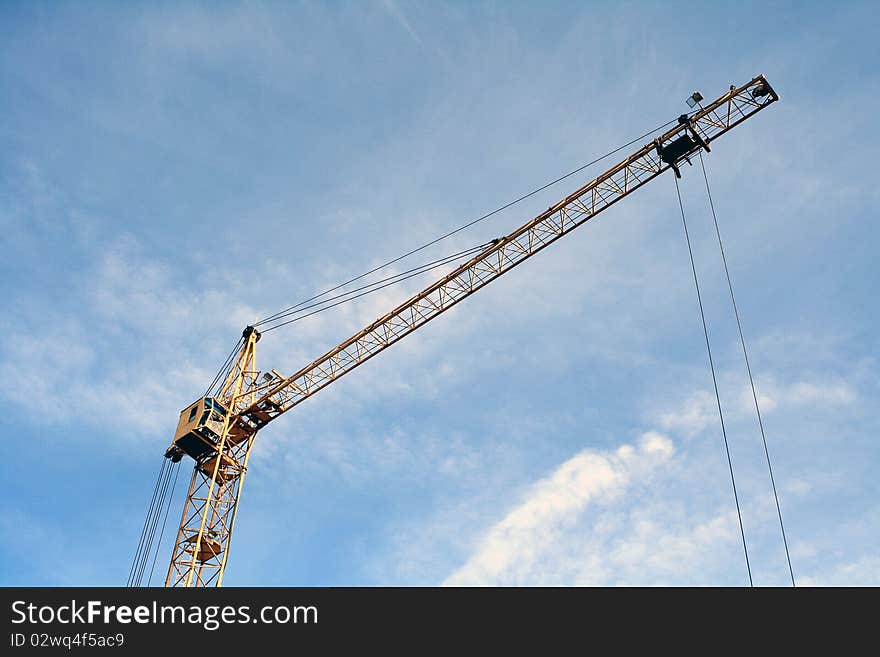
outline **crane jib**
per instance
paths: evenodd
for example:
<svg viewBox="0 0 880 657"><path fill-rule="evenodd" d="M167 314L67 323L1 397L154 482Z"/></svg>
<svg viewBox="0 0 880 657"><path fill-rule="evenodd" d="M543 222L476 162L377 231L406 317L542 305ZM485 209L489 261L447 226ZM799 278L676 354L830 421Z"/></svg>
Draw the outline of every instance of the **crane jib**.
<svg viewBox="0 0 880 657"><path fill-rule="evenodd" d="M438 281L374 322L361 331L286 379L274 380L259 387L257 401L249 406L238 403L239 412L252 417L257 427L296 405L325 385L347 372L435 316L600 212L669 168L678 172L678 163L703 148L708 151L710 142L779 98L762 75L739 88L733 87L727 93L690 116L682 115L677 125L524 225L491 245Z"/></svg>
<svg viewBox="0 0 880 657"><path fill-rule="evenodd" d="M232 361L218 394L195 401L182 412L175 440L165 455L174 461L189 453L196 462L184 507L165 586L221 586L238 503L251 448L258 431L268 423L420 327L669 169L680 177L679 165L701 150L710 151L710 143L779 98L762 74L739 87L733 86L718 99L678 119L677 124L533 219L491 244L445 276L287 378L272 370L261 379L256 368L256 344L261 335L253 326L244 330L242 347ZM695 105L704 99L698 94L692 95Z"/></svg>

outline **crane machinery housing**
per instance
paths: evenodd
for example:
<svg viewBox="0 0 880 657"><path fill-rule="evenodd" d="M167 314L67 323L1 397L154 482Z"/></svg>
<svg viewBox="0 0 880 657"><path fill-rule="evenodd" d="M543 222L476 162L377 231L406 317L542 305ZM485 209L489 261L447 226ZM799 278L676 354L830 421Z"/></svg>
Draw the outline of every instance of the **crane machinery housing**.
<svg viewBox="0 0 880 657"><path fill-rule="evenodd" d="M667 170L680 177L680 163L703 150L710 152L710 143L778 99L777 94L762 74L740 86L734 86L714 101L678 118L674 126L577 190L504 237L492 241L463 264L292 375L285 376L272 369L262 374L256 368L256 347L262 335L254 326L248 326L217 393L196 400L182 411L171 445L164 456L176 464L186 455L195 462L166 577L165 586L202 587L222 585L235 520L249 458L256 436L263 427L334 381L414 331ZM695 93L693 99L697 104L703 98Z"/></svg>

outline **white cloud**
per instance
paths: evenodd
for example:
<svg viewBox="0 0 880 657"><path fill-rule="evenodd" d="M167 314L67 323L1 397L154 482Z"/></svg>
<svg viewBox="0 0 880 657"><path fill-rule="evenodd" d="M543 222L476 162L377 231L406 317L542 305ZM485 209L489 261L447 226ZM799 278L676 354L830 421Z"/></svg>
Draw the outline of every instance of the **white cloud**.
<svg viewBox="0 0 880 657"><path fill-rule="evenodd" d="M415 42L421 45L422 40L409 21L406 16L394 0L382 0L381 5L386 12L394 19Z"/></svg>
<svg viewBox="0 0 880 657"><path fill-rule="evenodd" d="M678 430L688 437L696 435L709 426L718 423L718 414L716 402L713 396L703 390L689 397L679 409L661 414L660 419L660 425L666 430Z"/></svg>
<svg viewBox="0 0 880 657"><path fill-rule="evenodd" d="M34 410L34 400L41 400L39 411L29 416L31 422L68 425L75 420L76 435L88 435L90 427L104 427L124 441L151 434L161 443L174 424L177 412L209 382L212 374L193 360L196 353L204 353L204 344L220 343L217 329L239 327L255 313L240 304L224 302L229 297L214 287L202 288L195 282L189 285L175 285L175 271L160 260L144 257L139 244L128 236L97 244L91 266L68 277L67 283L76 303L74 314L35 299L19 309L24 324L31 327L27 332L15 331L9 320L0 321L10 337L0 345L0 396L26 409Z"/></svg>
<svg viewBox="0 0 880 657"><path fill-rule="evenodd" d="M796 404L804 404L823 403L829 405L848 404L856 399L856 393L846 384L819 384L802 382L792 386L788 392L787 399Z"/></svg>
<svg viewBox="0 0 880 657"><path fill-rule="evenodd" d="M842 381L833 381L821 382L800 380L788 383L779 383L771 379L765 379L755 383L760 409L764 413L806 405L816 408L831 408L853 404L858 398L857 393L849 383ZM741 413L751 413L754 408L754 401L750 386L742 389L739 399L739 409Z"/></svg>
<svg viewBox="0 0 880 657"><path fill-rule="evenodd" d="M798 381L781 383L769 378L757 382L756 389L760 410L764 414L806 405L816 408L832 408L854 403L858 397L851 385L842 381L830 382ZM659 417L659 426L668 431L676 431L687 437L694 437L708 428L720 426L716 398L707 391L700 391L687 397L681 407L671 411L662 412ZM722 401L726 419L740 419L754 414L754 401L750 386L741 388L735 404L729 409ZM731 379L731 373L722 373L722 380Z"/></svg>
<svg viewBox="0 0 880 657"><path fill-rule="evenodd" d="M801 496L809 494L814 489L810 482L800 479L795 479L791 478L786 485L785 490L792 494Z"/></svg>
<svg viewBox="0 0 880 657"><path fill-rule="evenodd" d="M631 477L638 473L644 473L672 456L674 449L671 441L660 433L648 432L640 437L637 446L626 444L609 453L584 450L563 463L548 477L534 484L523 500L500 521L491 527L467 562L445 580L446 585L477 585L516 581L524 569L528 570L538 561L562 528L574 521L594 499L608 496L625 488Z"/></svg>
<svg viewBox="0 0 880 657"><path fill-rule="evenodd" d="M798 585L803 586L880 586L880 556L872 554L863 556L852 561L845 561L823 569L824 572L806 575L798 578Z"/></svg>
<svg viewBox="0 0 880 657"><path fill-rule="evenodd" d="M733 510L717 511L707 516L693 515L662 514L649 500L641 505L623 514L629 530L600 541L591 541L587 548L604 555L605 567L597 578L595 573L576 568L570 575L572 581L588 584L659 584L682 583L695 579L707 583L718 564L714 563L719 555L729 556L729 548L739 541L736 516ZM733 554L737 567L742 563L740 556ZM742 564L744 578L746 568Z"/></svg>
<svg viewBox="0 0 880 657"><path fill-rule="evenodd" d="M625 444L612 451L584 450L561 464L552 474L532 485L519 503L498 521L487 521L491 514L483 513L484 528L476 530L477 539L461 549L466 553L463 564L444 577L445 585L511 585L748 584L736 511L733 506L723 457L714 441L686 442L687 449L677 450L665 433L650 431L642 433L636 445ZM742 457L737 463L740 500L748 543L774 556L752 563L756 584L787 584L776 526L776 511L766 485L763 462L750 463ZM659 426L691 437L718 421L714 398L704 391L689 395L680 407L655 413ZM792 405L807 399L846 403L853 398L843 383L827 387L797 383L775 388L776 397ZM778 477L784 505L811 499L814 488L806 478ZM823 573L832 581L845 581L852 569ZM805 556L803 540L798 555Z"/></svg>

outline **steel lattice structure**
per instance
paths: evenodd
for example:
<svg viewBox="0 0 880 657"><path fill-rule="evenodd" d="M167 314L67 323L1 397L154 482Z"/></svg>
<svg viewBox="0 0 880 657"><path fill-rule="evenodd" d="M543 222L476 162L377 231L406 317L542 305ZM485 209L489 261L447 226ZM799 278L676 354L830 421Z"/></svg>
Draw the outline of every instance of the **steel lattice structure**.
<svg viewBox="0 0 880 657"><path fill-rule="evenodd" d="M185 421L183 413L175 442L165 455L179 460L185 452L196 460L165 586L221 586L237 508L251 447L260 428L409 334L669 169L680 175L678 165L732 129L778 99L778 95L761 74L740 87L731 86L728 92L690 115L679 116L678 124L525 224L498 240L433 284L292 375L284 378L274 371L261 381L255 366L255 352L260 333L251 326L245 330L243 344L217 398L219 407L209 399L204 400L207 425L214 417L215 427Z"/></svg>

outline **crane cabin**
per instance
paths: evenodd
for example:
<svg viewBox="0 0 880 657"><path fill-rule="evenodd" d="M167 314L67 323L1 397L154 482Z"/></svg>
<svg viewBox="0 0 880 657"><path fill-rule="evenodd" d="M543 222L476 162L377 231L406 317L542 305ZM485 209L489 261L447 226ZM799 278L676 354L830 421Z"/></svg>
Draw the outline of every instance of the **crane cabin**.
<svg viewBox="0 0 880 657"><path fill-rule="evenodd" d="M212 397L204 397L197 400L182 411L180 417L173 442L177 447L197 461L206 455L216 451L222 431L227 410L218 400Z"/></svg>

